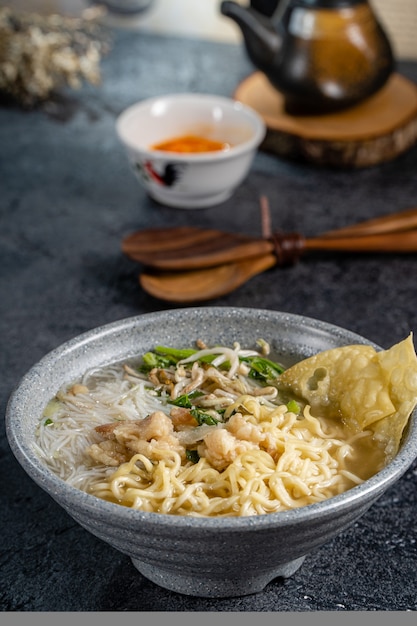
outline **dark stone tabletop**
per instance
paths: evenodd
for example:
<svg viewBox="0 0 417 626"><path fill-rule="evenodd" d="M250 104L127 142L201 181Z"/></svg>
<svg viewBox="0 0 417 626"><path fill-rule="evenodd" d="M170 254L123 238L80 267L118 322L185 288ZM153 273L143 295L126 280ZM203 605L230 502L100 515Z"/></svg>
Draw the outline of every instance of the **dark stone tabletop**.
<svg viewBox="0 0 417 626"><path fill-rule="evenodd" d="M231 199L216 207L192 211L162 207L147 197L134 178L115 133L115 118L123 109L139 99L172 92L202 92L231 96L238 83L254 70L240 46L119 31L114 33L112 50L102 62L102 84L98 87L86 85L79 91L64 90L61 97L42 109L27 111L4 105L0 109L0 258L1 406L3 415L9 395L23 374L48 351L82 332L121 318L174 307L142 292L137 281L140 266L122 255L121 240L127 234L143 227L193 225L261 235L259 196L266 193L270 201L273 228L312 236L329 229L417 205L417 146L391 162L362 170L342 171L287 161L260 151L248 177ZM417 463L352 528L310 555L291 579L273 581L259 595L217 600L183 596L158 587L141 576L126 557L85 531L29 479L11 454L2 422L0 456L1 483L0 608L4 611L384 611L412 611L417 610ZM294 267L270 269L229 295L211 304L263 308L307 315L348 328L387 348L417 329L417 255L306 254ZM417 83L417 64L401 62L397 70Z"/></svg>

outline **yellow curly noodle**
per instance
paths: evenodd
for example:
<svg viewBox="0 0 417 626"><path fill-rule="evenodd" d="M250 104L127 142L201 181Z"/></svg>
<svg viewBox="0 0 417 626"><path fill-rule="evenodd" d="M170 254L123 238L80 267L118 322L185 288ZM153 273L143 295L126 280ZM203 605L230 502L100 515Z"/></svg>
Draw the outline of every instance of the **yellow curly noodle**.
<svg viewBox="0 0 417 626"><path fill-rule="evenodd" d="M301 420L284 405L273 408L263 405L256 397L243 396L227 410L226 418L236 410L243 412L248 423L259 427L264 439L257 448L243 452L222 471L215 470L204 457L195 464L188 462L182 465L180 456L177 452L160 451L160 460L152 462L141 454L134 455L129 462L122 464L108 480L92 485L89 490L97 496L130 507L150 512L209 517L257 515L286 510L319 502L361 483L364 479L349 469L355 460L355 440L371 438L369 430L347 438L343 425L330 420L321 420L312 416L307 405Z"/></svg>

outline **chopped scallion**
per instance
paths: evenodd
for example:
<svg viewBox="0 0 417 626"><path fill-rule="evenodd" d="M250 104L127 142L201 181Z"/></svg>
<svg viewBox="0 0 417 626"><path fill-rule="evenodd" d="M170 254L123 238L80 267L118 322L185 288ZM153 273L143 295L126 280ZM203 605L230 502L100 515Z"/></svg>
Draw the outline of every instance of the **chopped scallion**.
<svg viewBox="0 0 417 626"><path fill-rule="evenodd" d="M287 407L288 411L298 415L300 412L300 405L294 400L292 400L287 403Z"/></svg>

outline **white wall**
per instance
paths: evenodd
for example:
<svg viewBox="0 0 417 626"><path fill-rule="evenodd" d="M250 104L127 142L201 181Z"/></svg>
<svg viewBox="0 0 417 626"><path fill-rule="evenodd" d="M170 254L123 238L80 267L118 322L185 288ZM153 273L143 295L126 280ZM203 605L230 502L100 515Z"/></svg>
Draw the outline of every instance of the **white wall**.
<svg viewBox="0 0 417 626"><path fill-rule="evenodd" d="M173 34L183 36L200 37L204 39L236 42L241 41L240 31L233 21L221 15L219 8L221 0L153 0L152 7L136 18L118 20L113 18L112 23L124 23L143 31ZM246 4L246 0L239 0L241 4Z"/></svg>
<svg viewBox="0 0 417 626"><path fill-rule="evenodd" d="M136 18L120 19L111 18L110 23L147 32L166 33L184 36L200 37L205 39L236 42L241 41L240 31L234 23L220 14L219 8L221 0L154 0L151 8ZM371 4L381 20L391 38L396 54L400 58L407 58L417 60L417 0L371 0ZM45 11L55 11L78 14L88 5L89 0L11 0L0 3L27 9ZM237 0L246 6L250 0Z"/></svg>

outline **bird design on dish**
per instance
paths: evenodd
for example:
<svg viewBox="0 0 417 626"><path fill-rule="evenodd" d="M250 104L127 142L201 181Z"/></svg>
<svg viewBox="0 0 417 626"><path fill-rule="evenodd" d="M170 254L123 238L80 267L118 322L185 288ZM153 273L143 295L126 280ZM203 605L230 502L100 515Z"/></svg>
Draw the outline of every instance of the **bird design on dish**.
<svg viewBox="0 0 417 626"><path fill-rule="evenodd" d="M154 162L147 160L142 163L137 161L136 166L144 181L152 181L159 185L166 187L173 187L178 183L183 173L186 166L185 164L181 164L169 162L160 167L157 166Z"/></svg>

